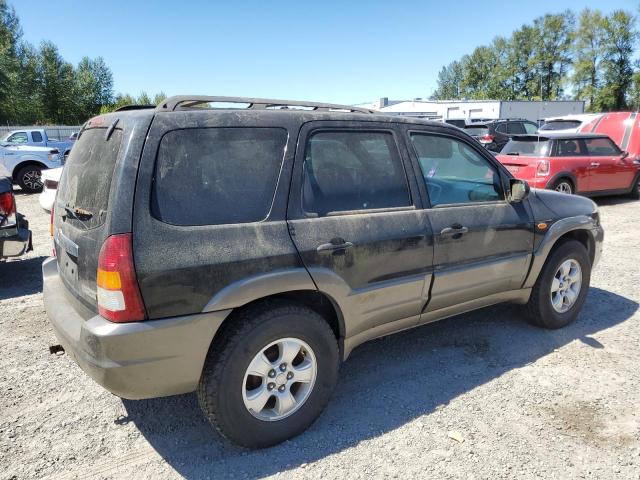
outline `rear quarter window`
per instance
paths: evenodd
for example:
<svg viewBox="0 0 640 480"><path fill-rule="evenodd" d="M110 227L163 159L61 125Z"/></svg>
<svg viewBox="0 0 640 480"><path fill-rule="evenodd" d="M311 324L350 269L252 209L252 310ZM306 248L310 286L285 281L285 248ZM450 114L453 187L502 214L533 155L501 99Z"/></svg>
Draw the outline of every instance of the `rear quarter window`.
<svg viewBox="0 0 640 480"><path fill-rule="evenodd" d="M156 162L151 202L151 209L154 217L166 223L182 226L211 225L257 222L266 219L271 208L283 160L288 134L283 128L198 128L171 131L164 135L160 143Z"/></svg>

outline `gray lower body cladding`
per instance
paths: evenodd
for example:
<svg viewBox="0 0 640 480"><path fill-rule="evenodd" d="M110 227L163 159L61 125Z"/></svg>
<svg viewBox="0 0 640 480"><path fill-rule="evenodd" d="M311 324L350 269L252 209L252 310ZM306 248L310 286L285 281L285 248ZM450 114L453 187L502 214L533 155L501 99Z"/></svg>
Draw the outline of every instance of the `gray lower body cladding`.
<svg viewBox="0 0 640 480"><path fill-rule="evenodd" d="M59 276L56 259L49 259L43 263L43 288L45 308L60 343L82 369L98 383L111 392L123 398L136 399L159 397L190 392L196 389L210 344L218 328L228 315L229 310L175 317L159 320L118 324L110 322L80 305L71 296Z"/></svg>

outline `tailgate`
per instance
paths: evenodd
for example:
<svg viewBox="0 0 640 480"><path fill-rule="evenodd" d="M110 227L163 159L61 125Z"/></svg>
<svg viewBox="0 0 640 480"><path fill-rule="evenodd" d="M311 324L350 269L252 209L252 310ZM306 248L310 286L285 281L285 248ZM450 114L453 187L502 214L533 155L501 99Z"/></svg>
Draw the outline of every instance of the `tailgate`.
<svg viewBox="0 0 640 480"><path fill-rule="evenodd" d="M529 156L509 155L499 155L495 157L515 176L519 178L530 178L535 176L538 164L541 159L542 158Z"/></svg>
<svg viewBox="0 0 640 480"><path fill-rule="evenodd" d="M54 240L59 273L67 289L86 305L96 311L96 272L100 248L108 233L107 221L109 217L112 180L122 147L123 133L122 128L115 128L107 135L107 128L100 127L84 129L67 161L60 180L54 210Z"/></svg>

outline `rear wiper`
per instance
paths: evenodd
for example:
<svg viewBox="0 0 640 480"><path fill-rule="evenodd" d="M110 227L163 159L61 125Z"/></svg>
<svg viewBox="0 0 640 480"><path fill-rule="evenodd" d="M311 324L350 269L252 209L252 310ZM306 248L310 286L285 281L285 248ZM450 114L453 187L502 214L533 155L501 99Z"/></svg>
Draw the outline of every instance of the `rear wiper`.
<svg viewBox="0 0 640 480"><path fill-rule="evenodd" d="M64 206L64 209L68 217L81 221L88 220L93 217L93 213L87 210L75 207Z"/></svg>

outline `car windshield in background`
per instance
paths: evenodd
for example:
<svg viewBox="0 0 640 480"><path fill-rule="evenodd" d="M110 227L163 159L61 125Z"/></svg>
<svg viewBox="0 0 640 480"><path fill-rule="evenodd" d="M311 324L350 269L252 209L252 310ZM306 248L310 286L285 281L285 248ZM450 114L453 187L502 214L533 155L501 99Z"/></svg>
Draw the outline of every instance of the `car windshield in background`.
<svg viewBox="0 0 640 480"><path fill-rule="evenodd" d="M581 126L581 122L577 120L555 120L547 122L541 126L539 130L544 131L549 131L569 129L576 129Z"/></svg>
<svg viewBox="0 0 640 480"><path fill-rule="evenodd" d="M489 131L488 127L484 126L468 126L463 129L470 135L475 136L481 136L486 135L490 132Z"/></svg>
<svg viewBox="0 0 640 480"><path fill-rule="evenodd" d="M550 151L550 140L513 140L508 142L502 150L501 154L506 155L512 155L535 156L539 157L548 156Z"/></svg>

